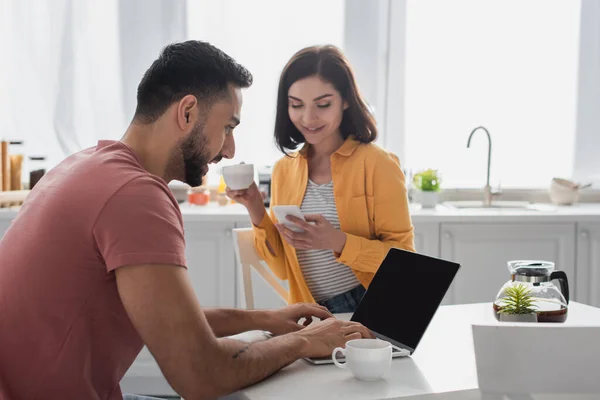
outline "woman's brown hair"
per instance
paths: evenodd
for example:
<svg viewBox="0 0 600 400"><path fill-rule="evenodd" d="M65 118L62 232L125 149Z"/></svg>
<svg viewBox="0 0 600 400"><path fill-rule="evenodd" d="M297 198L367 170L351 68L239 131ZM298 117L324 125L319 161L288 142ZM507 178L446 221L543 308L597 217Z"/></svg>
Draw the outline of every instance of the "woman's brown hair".
<svg viewBox="0 0 600 400"><path fill-rule="evenodd" d="M374 118L366 102L358 90L353 72L348 61L339 48L332 45L306 47L296 53L287 64L283 70L279 82L274 135L277 147L283 152L287 154L286 149L295 150L305 139L289 118L288 109L288 91L292 84L299 80L312 76L316 76L333 85L349 106L344 110L340 130L344 139L353 134L357 140L363 143L369 143L375 140L377 136L377 130Z"/></svg>

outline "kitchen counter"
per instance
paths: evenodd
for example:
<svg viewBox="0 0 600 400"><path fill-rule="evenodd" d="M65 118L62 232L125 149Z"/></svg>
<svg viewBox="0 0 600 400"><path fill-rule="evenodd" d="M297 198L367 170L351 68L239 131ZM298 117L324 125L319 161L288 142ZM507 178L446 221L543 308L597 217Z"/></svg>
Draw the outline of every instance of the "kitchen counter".
<svg viewBox="0 0 600 400"><path fill-rule="evenodd" d="M508 223L519 222L600 222L600 203L582 203L572 206L556 206L548 204L539 210L507 209L499 210L491 210L455 209L439 204L436 209L421 209L420 204L411 204L411 215L414 222L422 223L459 222L504 222ZM215 203L204 206L196 206L185 203L180 206L185 221L224 222L248 222L248 215L246 210L242 205L236 204L221 206ZM10 208L0 209L0 220L12 220L16 215L18 208Z"/></svg>
<svg viewBox="0 0 600 400"><path fill-rule="evenodd" d="M504 222L508 223L521 222L600 222L600 203L581 203L571 206L557 206L550 204L542 204L539 210L510 209L494 210L455 209L442 205L438 205L436 209L421 209L419 204L411 205L411 214L413 222Z"/></svg>

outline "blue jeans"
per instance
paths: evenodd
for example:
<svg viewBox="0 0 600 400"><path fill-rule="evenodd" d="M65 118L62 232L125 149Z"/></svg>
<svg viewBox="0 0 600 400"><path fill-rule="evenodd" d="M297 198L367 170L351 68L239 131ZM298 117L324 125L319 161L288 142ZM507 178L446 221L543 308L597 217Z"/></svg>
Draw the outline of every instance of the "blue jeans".
<svg viewBox="0 0 600 400"><path fill-rule="evenodd" d="M327 308L332 314L339 313L353 313L356 309L366 291L366 290L361 284L353 289L335 296L327 300L322 301L317 303Z"/></svg>

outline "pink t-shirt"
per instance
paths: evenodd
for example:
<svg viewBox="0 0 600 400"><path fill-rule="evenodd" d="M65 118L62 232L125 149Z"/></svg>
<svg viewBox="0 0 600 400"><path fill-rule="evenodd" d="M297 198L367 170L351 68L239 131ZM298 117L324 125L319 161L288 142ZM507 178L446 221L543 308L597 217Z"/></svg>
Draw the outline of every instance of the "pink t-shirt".
<svg viewBox="0 0 600 400"><path fill-rule="evenodd" d="M185 266L183 222L178 205L164 180L145 171L132 150L120 142L100 141L97 146L72 155L48 173L30 194L0 243L0 400L27 399L98 399L123 400L119 383L144 344L126 314L117 290L114 269L131 264L160 263Z"/></svg>

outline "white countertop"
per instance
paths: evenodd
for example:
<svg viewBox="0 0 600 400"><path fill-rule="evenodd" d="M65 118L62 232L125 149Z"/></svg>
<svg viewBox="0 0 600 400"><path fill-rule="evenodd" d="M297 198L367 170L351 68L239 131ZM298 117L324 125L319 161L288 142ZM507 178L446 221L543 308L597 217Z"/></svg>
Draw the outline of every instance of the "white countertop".
<svg viewBox="0 0 600 400"><path fill-rule="evenodd" d="M550 204L540 204L540 210L524 210L514 209L492 210L459 210L446 207L442 205L438 205L436 209L421 209L419 205L411 205L411 216L414 222L476 222L480 223L489 222L505 222L509 223L520 222L600 222L600 203L582 203L570 206L557 206Z"/></svg>
<svg viewBox="0 0 600 400"><path fill-rule="evenodd" d="M505 223L527 222L600 222L600 203L582 203L571 206L561 206L547 205L547 210L516 210L512 209L498 210L457 210L440 205L435 209L423 209L417 204L411 204L411 215L413 222L418 223L463 222L488 223L507 222ZM183 216L185 221L245 223L249 222L247 211L242 205L236 204L220 206L215 202L205 206L196 206L185 203L180 205ZM16 215L18 208L2 208L0 212L0 220L12 220Z"/></svg>

